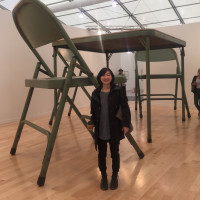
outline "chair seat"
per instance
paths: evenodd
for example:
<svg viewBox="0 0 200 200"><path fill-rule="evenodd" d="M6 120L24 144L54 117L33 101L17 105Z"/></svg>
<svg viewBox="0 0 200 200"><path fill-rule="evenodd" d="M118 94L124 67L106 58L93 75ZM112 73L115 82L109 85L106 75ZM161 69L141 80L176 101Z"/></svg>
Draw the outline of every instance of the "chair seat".
<svg viewBox="0 0 200 200"><path fill-rule="evenodd" d="M61 89L65 86L64 85L66 78L64 77L55 77L51 78L46 78L30 79L26 79L25 82L25 86L28 87L40 88L51 89ZM76 87L87 86L91 86L93 85L90 79L90 78L82 76L73 76L71 81L69 87ZM126 82L126 78L124 76L116 75L115 78L115 83L124 83Z"/></svg>

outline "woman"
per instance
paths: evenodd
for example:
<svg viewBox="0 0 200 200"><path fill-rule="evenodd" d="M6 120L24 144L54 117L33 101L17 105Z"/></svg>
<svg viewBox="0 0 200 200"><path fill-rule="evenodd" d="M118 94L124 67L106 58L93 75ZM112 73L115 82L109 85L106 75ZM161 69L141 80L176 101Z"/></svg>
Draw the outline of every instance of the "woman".
<svg viewBox="0 0 200 200"><path fill-rule="evenodd" d="M126 83L120 83L119 85L122 89L126 96ZM123 69L120 68L118 71L119 73L117 74L125 76L123 73Z"/></svg>
<svg viewBox="0 0 200 200"><path fill-rule="evenodd" d="M100 86L93 91L91 101L91 115L92 113L91 119L95 127L95 131L96 139L95 143L98 147L98 164L102 177L100 187L103 191L108 189L108 185L106 169L107 169L106 164L107 147L107 143L109 143L112 161L112 169L113 171L111 179L110 189L117 189L118 185L118 174L120 166L120 162L119 149L120 140L124 138L124 134L126 134L129 130L130 125L131 121L131 117L130 110L128 104L127 99L120 87L114 84L114 76L112 71L108 68L102 68L98 74L97 79ZM116 117L116 113L121 105L123 120L121 121Z"/></svg>
<svg viewBox="0 0 200 200"><path fill-rule="evenodd" d="M196 107L198 110L198 115L200 118L200 69L199 67L197 74L197 76L194 76L191 84L192 88L192 92L194 93L194 103Z"/></svg>

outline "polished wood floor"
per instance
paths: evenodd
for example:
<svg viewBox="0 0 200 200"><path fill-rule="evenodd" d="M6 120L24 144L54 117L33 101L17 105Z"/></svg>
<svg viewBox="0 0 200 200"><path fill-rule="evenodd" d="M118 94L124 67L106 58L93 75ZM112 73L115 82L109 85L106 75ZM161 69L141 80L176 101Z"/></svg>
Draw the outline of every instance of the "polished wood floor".
<svg viewBox="0 0 200 200"><path fill-rule="evenodd" d="M0 125L0 199L11 200L9 199L22 200L89 200L170 200L200 200L200 120L195 109L190 109L192 117L184 122L181 119L181 109L173 110L173 105L166 106L165 103L152 104L152 143L146 143L146 112L144 107L143 119L138 118L138 112L135 112L133 102L129 102L132 112L132 120L134 127L133 136L145 154L144 159L139 159L135 151L125 138L120 144L121 166L119 176L119 188L114 191L101 191L99 187L100 175L97 166L97 154L91 137L85 128L75 114L70 117L66 117L67 113L63 116L44 187L38 187L36 183L39 174L46 145L46 137L29 127L25 126L15 156L11 156L9 153L18 124L17 122ZM48 116L32 120L44 127L48 128ZM110 153L108 153L108 173L110 182L111 170ZM83 114L88 114L90 109L82 109Z"/></svg>

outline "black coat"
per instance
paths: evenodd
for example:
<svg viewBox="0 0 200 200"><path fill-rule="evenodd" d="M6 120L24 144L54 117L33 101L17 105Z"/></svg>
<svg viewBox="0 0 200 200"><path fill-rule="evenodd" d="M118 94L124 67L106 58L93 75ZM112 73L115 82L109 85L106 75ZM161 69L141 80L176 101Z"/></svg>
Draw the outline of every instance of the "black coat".
<svg viewBox="0 0 200 200"><path fill-rule="evenodd" d="M118 141L124 138L124 134L122 130L122 126L129 127L130 127L131 119L130 109L127 100L127 98L120 87L113 85L108 96L108 107L110 131L110 134L111 140ZM95 126L95 132L96 138L98 138L99 132L99 123L100 119L101 105L100 96L101 88L99 87L93 91L91 101L91 115L92 113L91 119ZM123 120L121 122L116 116L116 114L118 110L120 105L121 105L122 111Z"/></svg>
<svg viewBox="0 0 200 200"><path fill-rule="evenodd" d="M196 85L193 85L191 91L194 93L198 92L197 91ZM197 76L194 76L191 84L195 82L197 78Z"/></svg>

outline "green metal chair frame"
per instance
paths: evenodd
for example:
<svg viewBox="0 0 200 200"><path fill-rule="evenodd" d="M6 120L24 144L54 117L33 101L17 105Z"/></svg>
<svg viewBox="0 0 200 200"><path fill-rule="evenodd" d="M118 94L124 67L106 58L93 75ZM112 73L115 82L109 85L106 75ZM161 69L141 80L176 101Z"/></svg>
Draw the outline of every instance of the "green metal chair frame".
<svg viewBox="0 0 200 200"><path fill-rule="evenodd" d="M90 84L97 86L98 84L95 78L89 68L80 54L64 29L60 23L50 10L42 3L36 0L21 0L16 6L13 10L13 18L16 26L20 34L24 40L38 60L34 74L32 79L26 80L26 86L30 87L26 102L24 108L17 131L13 145L10 152L13 156L16 152L17 145L19 141L24 124L28 125L46 135L48 139L47 145L46 152L44 156L42 167L37 183L40 186L44 185L45 180L47 171L49 164L55 141L66 101L68 101L74 108L78 110L72 102L68 95L69 87L73 87L73 84L85 85ZM27 120L25 120L28 110L32 95L35 87L40 88L54 89L55 104L57 104L57 90L62 90L62 92L58 108L55 116L55 120L51 132L50 132ZM40 47L53 42L60 39L64 39L68 44L74 56L69 66L68 72L66 77L57 78L57 72L56 65L54 65L54 74L49 67L40 55L36 49ZM84 73L89 77L80 79L78 84L76 77L73 77L76 61L80 64L84 70ZM50 77L50 78L37 79L40 71ZM87 125L87 122L83 119L81 119L85 126ZM41 65L43 68L42 70Z"/></svg>
<svg viewBox="0 0 200 200"><path fill-rule="evenodd" d="M184 102L187 113L189 118L191 117L185 92L184 90L184 98L179 98L177 97L178 89L178 78L180 81L182 87L182 76L176 52L172 49L161 49L159 50L151 50L150 53L150 62L154 62L175 61L177 66L176 69L176 74L152 74L150 75L150 79L170 79L174 78L176 79L175 86L175 93L173 94L150 94L151 97L154 97L149 99L153 100L174 100L174 110L176 110L177 104L177 100L180 100ZM140 75L138 71L138 61L145 62L146 62L146 52L144 51L139 51L135 53L135 104L135 110L137 110L137 103L139 100L139 108L140 118L142 118L143 117L142 112L142 101L147 100L146 98L146 94L141 94L140 91L140 87L139 80L142 79L146 79L146 75ZM182 116L183 121L186 120ZM162 96L169 96L167 97L160 97ZM156 98L155 97L155 96L161 96ZM168 97L171 96L173 97Z"/></svg>
<svg viewBox="0 0 200 200"><path fill-rule="evenodd" d="M59 127L65 104L67 101L87 128L87 116L83 116L73 102L75 100L68 97L69 87L82 87L87 96L88 94L84 87L94 85L96 88L99 84L87 65L63 27L51 11L41 2L37 0L21 0L15 7L12 12L15 24L20 34L32 52L36 57L38 61L34 72L33 79L25 79L25 86L30 87L15 137L10 153L11 155L15 155L18 143L20 139L23 128L25 124L33 128L47 136L47 144L40 173L37 182L38 186L43 186L45 182L47 172ZM34 88L54 89L54 108L53 112L54 122L51 131L49 131L27 120L26 117L29 107L34 90ZM54 52L54 69L53 73L47 64L37 50L37 48L56 41L63 38L68 45L73 55L69 65L65 62L66 66L61 77L57 77L57 53L64 62L64 59L56 49ZM136 150L141 159L144 155L143 153L137 145L131 135L128 135L128 139ZM86 76L76 76L74 70L74 69L79 67L80 71L79 75L84 74ZM38 78L39 73L45 74L49 78ZM119 77L119 80L123 82L127 80ZM93 138L95 133L89 131Z"/></svg>

